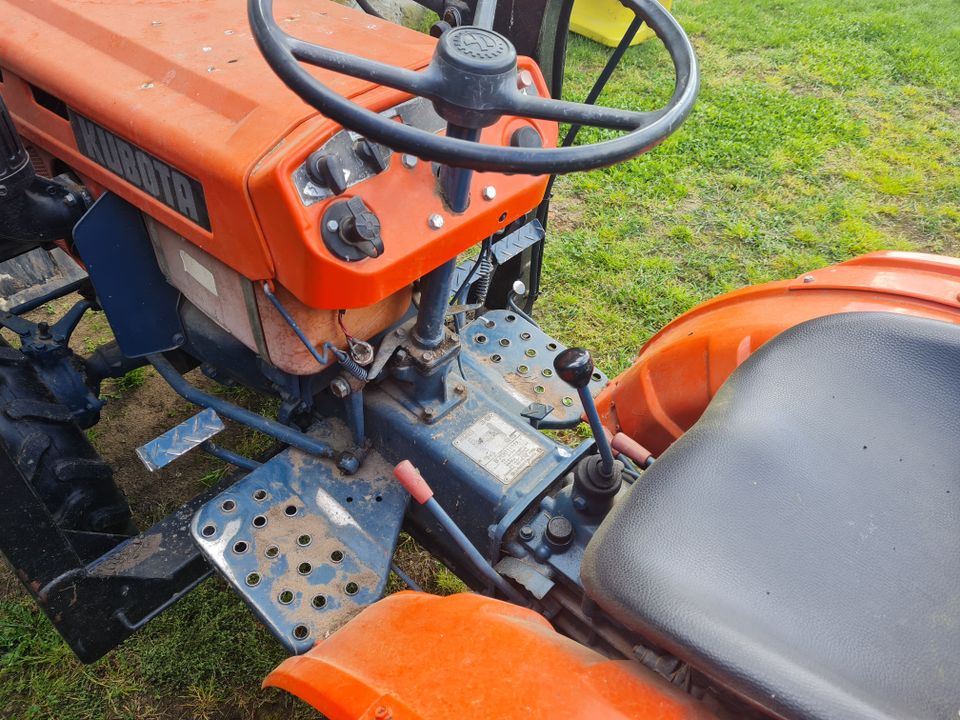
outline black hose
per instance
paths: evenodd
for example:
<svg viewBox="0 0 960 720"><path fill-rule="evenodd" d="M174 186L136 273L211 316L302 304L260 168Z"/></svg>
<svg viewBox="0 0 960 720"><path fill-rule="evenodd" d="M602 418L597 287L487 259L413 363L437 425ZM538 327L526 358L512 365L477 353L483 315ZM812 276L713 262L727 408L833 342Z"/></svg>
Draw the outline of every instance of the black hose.
<svg viewBox="0 0 960 720"><path fill-rule="evenodd" d="M595 104L610 78L625 54L643 23L641 17L634 17L597 79L584 102L587 106ZM582 126L578 124L572 124L560 147L569 147L574 141Z"/></svg>
<svg viewBox="0 0 960 720"><path fill-rule="evenodd" d="M380 19L385 19L369 2L368 0L355 0L358 6L368 14L376 17Z"/></svg>

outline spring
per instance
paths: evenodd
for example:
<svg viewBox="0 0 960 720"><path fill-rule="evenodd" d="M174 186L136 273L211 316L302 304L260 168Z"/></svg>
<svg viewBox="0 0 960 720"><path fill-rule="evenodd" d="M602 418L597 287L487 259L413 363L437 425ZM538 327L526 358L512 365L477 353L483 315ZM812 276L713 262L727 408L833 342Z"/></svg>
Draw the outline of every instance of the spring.
<svg viewBox="0 0 960 720"><path fill-rule="evenodd" d="M368 380L368 371L354 360L349 354L338 349L334 351L337 358L338 362L344 370L359 380L364 381Z"/></svg>
<svg viewBox="0 0 960 720"><path fill-rule="evenodd" d="M329 361L327 353L331 352L337 359L339 364L348 372L356 378L362 381L366 381L368 377L367 370L354 361L349 355L327 341L323 346L323 353L319 352L310 342L294 319L271 290L268 283L264 282L262 288L265 295L292 329L307 349L321 366L326 365Z"/></svg>
<svg viewBox="0 0 960 720"><path fill-rule="evenodd" d="M475 304L483 306L485 304L492 280L494 266L490 258L490 253L488 249L484 250L478 269L479 276L474 285L475 289Z"/></svg>

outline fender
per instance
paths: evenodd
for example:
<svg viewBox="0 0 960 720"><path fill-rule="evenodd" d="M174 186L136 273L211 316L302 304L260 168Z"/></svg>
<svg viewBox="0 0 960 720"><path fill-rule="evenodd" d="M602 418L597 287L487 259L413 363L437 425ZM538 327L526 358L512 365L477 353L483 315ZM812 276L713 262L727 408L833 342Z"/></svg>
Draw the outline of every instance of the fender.
<svg viewBox="0 0 960 720"><path fill-rule="evenodd" d="M960 259L919 253L886 251L872 253L792 279L743 288L717 297L695 307L666 326L645 344L633 365L610 382L596 401L603 423L612 433L623 432L643 445L658 456L697 421L720 386L747 357L774 336L806 320L837 313L867 311L903 313L960 324Z"/></svg>
<svg viewBox="0 0 960 720"><path fill-rule="evenodd" d="M531 610L480 595L466 593L444 597L407 591L390 595L366 609L307 653L284 660L266 679L263 686L283 688L312 705L331 720L447 720L452 717L509 720L533 720L539 718L564 718L568 720L718 720L705 706L636 662L612 661L566 637L559 635L543 617Z"/></svg>

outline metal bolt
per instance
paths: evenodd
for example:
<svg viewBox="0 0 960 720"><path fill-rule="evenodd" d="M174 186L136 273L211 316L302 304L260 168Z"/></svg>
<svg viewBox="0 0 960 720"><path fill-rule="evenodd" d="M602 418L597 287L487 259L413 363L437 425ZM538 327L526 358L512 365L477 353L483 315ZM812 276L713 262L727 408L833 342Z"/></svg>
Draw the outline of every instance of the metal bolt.
<svg viewBox="0 0 960 720"><path fill-rule="evenodd" d="M517 86L519 90L524 90L530 87L534 84L534 79L532 73L528 70L521 70L517 76Z"/></svg>
<svg viewBox="0 0 960 720"><path fill-rule="evenodd" d="M325 226L327 231L334 233L338 232L340 227L338 220L332 219L326 222Z"/></svg>
<svg viewBox="0 0 960 720"><path fill-rule="evenodd" d="M466 390L465 386L457 384L454 389L455 393L459 395L463 395L466 391Z"/></svg>
<svg viewBox="0 0 960 720"><path fill-rule="evenodd" d="M587 509L587 502L583 497L578 495L573 498L573 505L575 509L579 511L583 511Z"/></svg>
<svg viewBox="0 0 960 720"><path fill-rule="evenodd" d="M401 155L401 163L405 168L409 169L413 169L418 163L418 159L416 156L405 153Z"/></svg>
<svg viewBox="0 0 960 720"><path fill-rule="evenodd" d="M427 408L423 410L422 416L426 420L430 420L434 417L435 413L433 409Z"/></svg>
<svg viewBox="0 0 960 720"><path fill-rule="evenodd" d="M404 328L397 328L393 333L397 336L395 337L401 338L405 336L406 332Z"/></svg>
<svg viewBox="0 0 960 720"><path fill-rule="evenodd" d="M803 281L805 283L810 283L814 282L815 278L811 275L806 275L808 276L804 276Z"/></svg>
<svg viewBox="0 0 960 720"><path fill-rule="evenodd" d="M483 188L482 192L482 196L484 200L488 201L492 201L496 198L497 194L496 188L491 185Z"/></svg>
<svg viewBox="0 0 960 720"><path fill-rule="evenodd" d="M533 538L534 534L534 529L527 525L525 525L520 528L519 533L520 538L524 540L529 540Z"/></svg>
<svg viewBox="0 0 960 720"><path fill-rule="evenodd" d="M330 387L331 393L338 398L344 398L350 395L351 389L349 384L345 378L337 377L331 382Z"/></svg>
<svg viewBox="0 0 960 720"><path fill-rule="evenodd" d="M444 220L443 216L437 213L429 215L428 224L431 229L436 230L441 229L444 225Z"/></svg>
<svg viewBox="0 0 960 720"><path fill-rule="evenodd" d="M392 714L389 709L384 706L378 706L375 711L375 720L392 720Z"/></svg>
<svg viewBox="0 0 960 720"><path fill-rule="evenodd" d="M431 362L434 358L434 353L431 351L426 351L422 353L421 358L424 362Z"/></svg>
<svg viewBox="0 0 960 720"><path fill-rule="evenodd" d="M512 288L514 294L521 297L525 296L527 291L525 284L519 279L514 281Z"/></svg>

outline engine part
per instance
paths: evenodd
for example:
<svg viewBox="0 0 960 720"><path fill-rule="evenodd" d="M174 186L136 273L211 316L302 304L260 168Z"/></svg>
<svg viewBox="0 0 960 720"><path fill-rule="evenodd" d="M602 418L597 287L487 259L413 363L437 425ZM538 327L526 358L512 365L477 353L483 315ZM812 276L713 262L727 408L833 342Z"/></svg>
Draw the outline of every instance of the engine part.
<svg viewBox="0 0 960 720"><path fill-rule="evenodd" d="M68 187L66 183L38 177L4 101L0 96L0 262L56 240L69 238L73 227L86 210L86 199L78 186Z"/></svg>

